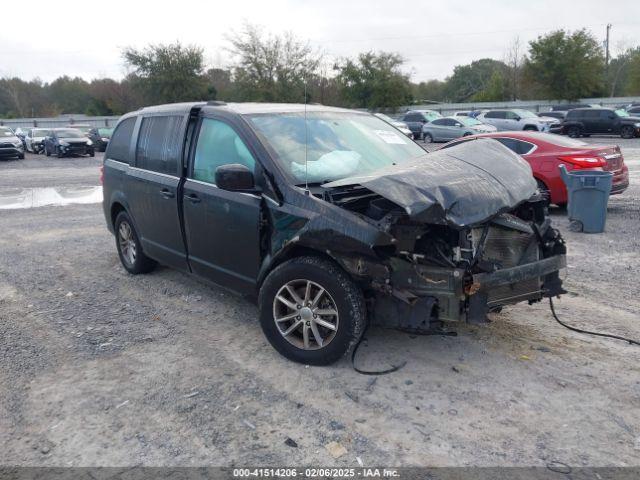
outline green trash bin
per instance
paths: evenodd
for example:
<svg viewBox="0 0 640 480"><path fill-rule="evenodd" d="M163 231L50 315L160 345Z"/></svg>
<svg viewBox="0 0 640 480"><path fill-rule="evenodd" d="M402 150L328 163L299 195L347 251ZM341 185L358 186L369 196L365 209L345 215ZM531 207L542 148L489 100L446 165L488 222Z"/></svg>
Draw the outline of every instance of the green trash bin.
<svg viewBox="0 0 640 480"><path fill-rule="evenodd" d="M568 171L562 163L559 167L562 178L567 188L568 194L568 217L570 221L570 229L574 231L581 231L585 233L600 233L604 231L607 212L607 206L612 184L613 173L604 171L578 170Z"/></svg>

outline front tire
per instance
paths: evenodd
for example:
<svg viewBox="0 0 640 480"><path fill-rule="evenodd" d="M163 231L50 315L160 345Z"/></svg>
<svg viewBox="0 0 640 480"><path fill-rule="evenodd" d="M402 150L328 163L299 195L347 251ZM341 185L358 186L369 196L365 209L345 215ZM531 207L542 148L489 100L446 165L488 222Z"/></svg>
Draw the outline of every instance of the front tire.
<svg viewBox="0 0 640 480"><path fill-rule="evenodd" d="M51 155L49 148L45 146L45 155L48 157L52 156Z"/></svg>
<svg viewBox="0 0 640 480"><path fill-rule="evenodd" d="M124 210L117 215L114 225L117 249L120 260L125 270L132 274L138 274L147 273L153 270L156 266L156 262L145 255L142 249L137 233L129 215Z"/></svg>
<svg viewBox="0 0 640 480"><path fill-rule="evenodd" d="M260 290L259 299L261 325L266 338L279 353L290 360L300 363L312 365L329 365L343 357L358 341L363 334L366 322L366 309L362 291L340 267L331 261L312 256L302 256L285 262L274 269L266 278Z"/></svg>
<svg viewBox="0 0 640 480"><path fill-rule="evenodd" d="M433 143L434 140L432 135L429 133L424 133L423 135L424 143Z"/></svg>

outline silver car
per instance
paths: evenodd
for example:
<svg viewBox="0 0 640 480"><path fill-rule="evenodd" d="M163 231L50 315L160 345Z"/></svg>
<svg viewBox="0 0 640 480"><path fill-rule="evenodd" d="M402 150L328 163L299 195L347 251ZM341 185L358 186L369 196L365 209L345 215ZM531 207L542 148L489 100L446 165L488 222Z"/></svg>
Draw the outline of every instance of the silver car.
<svg viewBox="0 0 640 480"><path fill-rule="evenodd" d="M460 137L482 133L488 133L497 131L496 127L485 124L473 118L467 117L444 117L430 121L424 125L422 131L422 136L425 143L441 141L449 141Z"/></svg>

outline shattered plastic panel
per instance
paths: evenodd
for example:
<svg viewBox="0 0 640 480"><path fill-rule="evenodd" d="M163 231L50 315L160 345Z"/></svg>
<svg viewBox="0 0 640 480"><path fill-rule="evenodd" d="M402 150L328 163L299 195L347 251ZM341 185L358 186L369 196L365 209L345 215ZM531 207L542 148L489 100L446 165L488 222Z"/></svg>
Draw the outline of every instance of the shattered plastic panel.
<svg viewBox="0 0 640 480"><path fill-rule="evenodd" d="M483 139L436 151L400 164L385 168L365 176L356 176L325 184L324 188L329 189L353 185L361 185L402 207L412 219L419 222L445 224L458 228L480 224L503 212L509 211L528 199L535 193L537 187L528 163L495 140Z"/></svg>

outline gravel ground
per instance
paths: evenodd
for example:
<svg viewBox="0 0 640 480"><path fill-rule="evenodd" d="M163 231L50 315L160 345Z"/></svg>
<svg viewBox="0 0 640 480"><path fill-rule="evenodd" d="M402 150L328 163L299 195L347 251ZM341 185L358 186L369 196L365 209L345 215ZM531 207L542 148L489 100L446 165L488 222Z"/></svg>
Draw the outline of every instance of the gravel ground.
<svg viewBox="0 0 640 480"><path fill-rule="evenodd" d="M457 337L413 337L394 331L371 329L359 353L359 366L372 369L408 361L400 372L376 378L356 374L347 358L331 367L306 367L283 360L266 342L258 325L256 308L244 300L164 267L147 276L129 276L120 266L112 236L107 232L99 203L0 211L0 445L0 465L76 466L185 465L357 465L357 456L367 465L494 466L543 466L554 460L577 466L640 466L640 348L617 341L581 335L564 329L552 320L546 303L507 308L486 327L459 325ZM560 317L569 324L640 338L640 285L636 276L640 265L640 140L587 139L591 142L619 142L632 172L632 186L625 194L611 198L606 234L591 235L570 232L564 211L554 210L553 217L569 245L568 293L557 304ZM30 156L25 161L0 163L0 194L16 187L97 185L99 158L56 159ZM345 446L347 453L335 459L324 446L334 440ZM284 444L290 437L298 446Z"/></svg>

